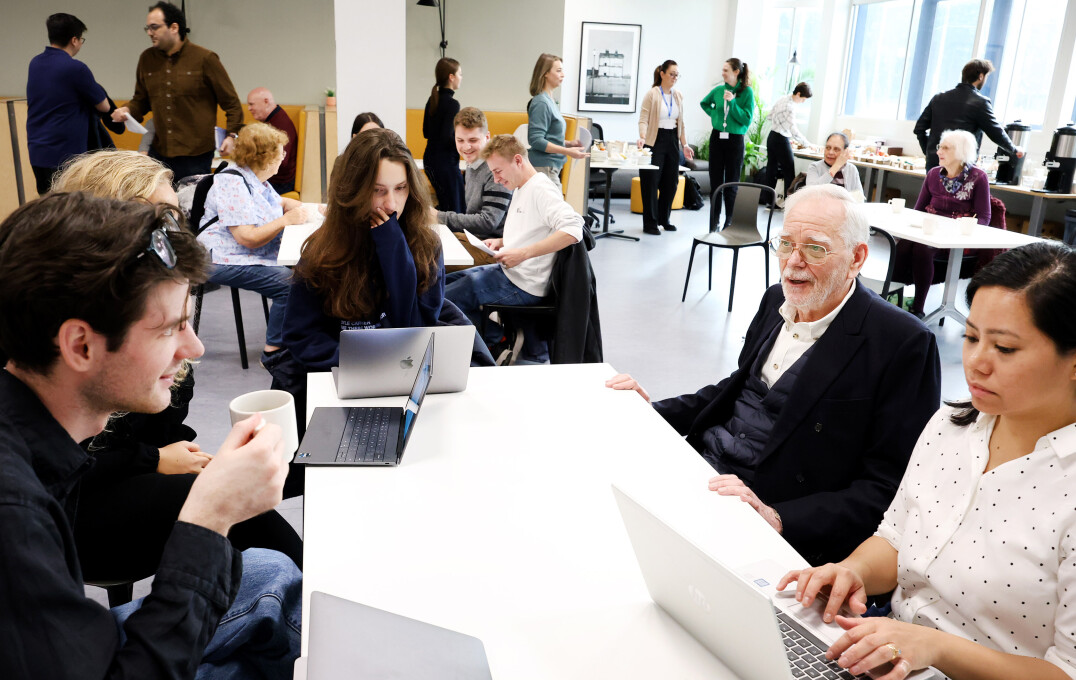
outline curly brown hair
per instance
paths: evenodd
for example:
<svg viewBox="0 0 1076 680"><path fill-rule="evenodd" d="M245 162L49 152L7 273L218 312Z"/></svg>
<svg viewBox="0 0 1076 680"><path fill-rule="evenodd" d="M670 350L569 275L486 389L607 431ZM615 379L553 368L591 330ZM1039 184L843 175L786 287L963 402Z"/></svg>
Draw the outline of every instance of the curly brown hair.
<svg viewBox="0 0 1076 680"><path fill-rule="evenodd" d="M294 273L325 300L323 312L333 317L350 320L367 320L383 306L386 296L385 282L374 247L370 226L374 189L381 161L386 160L402 164L407 175L408 198L398 218L416 267L418 292L422 293L437 281L439 271L438 258L440 240L431 223L430 212L432 202L423 177L419 174L408 148L395 132L385 129L372 129L353 138L335 164L328 192L328 208L323 226L306 241L302 257Z"/></svg>
<svg viewBox="0 0 1076 680"><path fill-rule="evenodd" d="M257 122L247 125L241 130L236 139L232 156L237 165L249 168L256 173L262 171L275 161L279 146L287 144L288 138L286 134L266 123Z"/></svg>

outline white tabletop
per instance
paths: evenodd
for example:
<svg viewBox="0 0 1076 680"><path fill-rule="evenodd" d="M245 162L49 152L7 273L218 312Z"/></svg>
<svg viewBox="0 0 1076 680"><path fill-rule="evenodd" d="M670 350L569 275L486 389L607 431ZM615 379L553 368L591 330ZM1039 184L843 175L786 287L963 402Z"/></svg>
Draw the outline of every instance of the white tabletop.
<svg viewBox="0 0 1076 680"><path fill-rule="evenodd" d="M465 393L428 395L401 465L393 469L311 468L307 471L304 516L304 613L312 590L323 591L482 638L494 678L734 678L724 666L650 600L609 487L614 481L699 545L735 568L767 560L792 568L806 564L747 504L706 490L714 470L635 393L609 390L602 381L616 372L608 364L473 368ZM338 403L330 374L310 374L308 408ZM397 397L362 402L396 405Z"/></svg>
<svg viewBox="0 0 1076 680"><path fill-rule="evenodd" d="M925 213L906 208L896 213L888 203L865 203L861 206L867 214L870 225L883 229L895 237L910 240L940 249L968 248L1013 248L1043 239L1017 232L1009 231L982 225L976 225L974 231L968 236L963 235L955 219L937 216L938 227L932 235L923 234L922 224Z"/></svg>
<svg viewBox="0 0 1076 680"><path fill-rule="evenodd" d="M590 168L595 169L605 169L646 170L654 170L659 169L659 166L649 164L643 165L623 163L601 162L597 162L592 159L590 162Z"/></svg>
<svg viewBox="0 0 1076 680"><path fill-rule="evenodd" d="M308 237L316 231L321 225L321 219L314 222L288 226L284 229L277 260L278 265L287 266L293 266L298 263L303 245ZM446 266L467 266L475 264L473 258L447 226L438 224L437 229L440 237Z"/></svg>

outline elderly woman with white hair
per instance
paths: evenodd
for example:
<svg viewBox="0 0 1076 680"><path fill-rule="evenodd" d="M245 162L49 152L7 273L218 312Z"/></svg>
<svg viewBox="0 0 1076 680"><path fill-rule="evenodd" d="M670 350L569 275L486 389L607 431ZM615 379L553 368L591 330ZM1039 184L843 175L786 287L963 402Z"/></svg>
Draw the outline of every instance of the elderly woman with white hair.
<svg viewBox="0 0 1076 680"><path fill-rule="evenodd" d="M942 133L937 150L940 165L928 171L915 206L916 210L951 218L974 216L981 225L989 225L991 216L989 180L985 172L974 165L977 155L977 144L973 135L965 130L949 130ZM949 251L940 251L922 244L903 241L898 244L894 275L895 280L914 283L916 292L911 312L923 319L925 297L934 280L935 261L945 261Z"/></svg>

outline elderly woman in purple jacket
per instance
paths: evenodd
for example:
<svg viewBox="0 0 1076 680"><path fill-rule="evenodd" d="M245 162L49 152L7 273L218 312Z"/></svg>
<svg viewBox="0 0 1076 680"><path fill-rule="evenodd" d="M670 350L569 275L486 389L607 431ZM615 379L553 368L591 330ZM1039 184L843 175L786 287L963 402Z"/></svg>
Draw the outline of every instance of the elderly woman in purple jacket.
<svg viewBox="0 0 1076 680"><path fill-rule="evenodd" d="M977 155L977 144L973 135L965 130L947 130L941 136L938 147L939 165L928 171L915 206L915 210L951 218L973 216L979 224L989 225L991 216L989 181L985 172L974 165ZM936 260L945 260L949 251L941 251L912 241L901 241L897 247L894 279L907 282L910 278L917 292L910 312L923 319L925 298L933 281Z"/></svg>

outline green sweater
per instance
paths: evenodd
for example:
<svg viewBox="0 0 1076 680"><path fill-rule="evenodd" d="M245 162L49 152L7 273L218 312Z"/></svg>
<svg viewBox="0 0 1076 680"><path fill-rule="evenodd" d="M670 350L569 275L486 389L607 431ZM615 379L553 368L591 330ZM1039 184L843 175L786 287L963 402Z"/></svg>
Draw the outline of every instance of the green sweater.
<svg viewBox="0 0 1076 680"><path fill-rule="evenodd" d="M713 129L739 135L746 134L753 118L754 102L753 92L750 87L745 86L742 90L729 104L726 117L724 106L724 92L735 90L723 82L711 91L700 103L702 108L711 118Z"/></svg>

